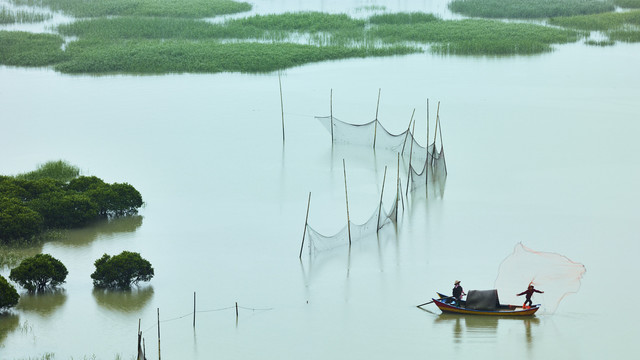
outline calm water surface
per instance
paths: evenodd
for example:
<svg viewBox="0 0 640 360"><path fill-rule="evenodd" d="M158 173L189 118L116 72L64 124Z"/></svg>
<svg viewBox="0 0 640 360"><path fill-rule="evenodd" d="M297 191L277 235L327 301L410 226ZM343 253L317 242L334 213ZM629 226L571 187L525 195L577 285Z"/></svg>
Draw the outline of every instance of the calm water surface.
<svg viewBox="0 0 640 360"><path fill-rule="evenodd" d="M139 318L149 359L158 357L156 314L160 308L161 356L167 359L329 359L365 358L384 359L436 357L590 359L633 356L638 317L622 305L640 296L634 275L638 273L639 153L640 52L637 46L623 45L601 48L575 44L558 47L554 53L530 57L488 58L419 55L322 63L288 70L282 74L286 135L283 145L278 75L67 76L49 70L0 67L0 173L11 174L27 171L48 160L64 159L109 182L128 182L140 190L147 204L137 216L68 232L59 240L47 243L40 249L63 261L70 273L61 291L36 297L23 293L18 307L0 318L0 359L20 359L54 353L57 360L95 356L100 359L133 358ZM418 141L426 142L426 99L430 100L431 120L439 100L449 175L443 197L410 196L396 227L385 227L378 237L316 257L298 259L308 195L312 191L310 224L327 233L337 232L345 222L343 157L347 165L351 219L363 223L378 200L384 165L395 171L394 157L341 147L331 149L330 136L313 116L328 115L331 88L334 116L360 124L375 118L377 95L381 88L379 118L390 131L403 132L414 108ZM579 292L565 298L554 313L546 312L528 320L443 317L434 305L423 312L414 306L430 300L436 290L448 292L454 279L461 279L466 289L492 288L502 261L520 242L535 250L562 254L588 268ZM94 291L90 277L95 259L125 250L139 252L155 266L156 278L128 293ZM297 10L294 0L264 4ZM197 295L196 328L192 316L194 291ZM615 307L602 297L618 293ZM510 294L502 294L504 302L521 300ZM238 320L232 306L240 305Z"/></svg>

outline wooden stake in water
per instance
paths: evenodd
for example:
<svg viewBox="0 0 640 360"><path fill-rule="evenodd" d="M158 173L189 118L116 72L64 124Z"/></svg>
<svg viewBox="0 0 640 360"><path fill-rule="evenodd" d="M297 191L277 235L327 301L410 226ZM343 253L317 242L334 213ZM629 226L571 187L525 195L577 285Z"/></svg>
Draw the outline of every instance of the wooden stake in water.
<svg viewBox="0 0 640 360"><path fill-rule="evenodd" d="M309 192L308 201L308 205L306 214L305 223L302 241L299 257L300 260L301 258L305 239L307 224L308 224L308 220L310 205L311 192Z"/></svg>
<svg viewBox="0 0 640 360"><path fill-rule="evenodd" d="M407 181L407 185L405 191L406 192L405 196L408 200L408 192L410 184L411 175L412 167L412 150L414 141L415 125L415 120L413 123L413 127L411 137L412 141L411 142L410 151L408 171ZM415 108L414 111L415 113Z"/></svg>
<svg viewBox="0 0 640 360"><path fill-rule="evenodd" d="M238 319L238 304L236 301L235 303L236 319L236 323Z"/></svg>
<svg viewBox="0 0 640 360"><path fill-rule="evenodd" d="M285 140L285 128L284 117L283 100L282 89L281 78L281 74L282 73L278 72L279 85L280 93L281 111L282 123L282 127L283 143Z"/></svg>
<svg viewBox="0 0 640 360"><path fill-rule="evenodd" d="M158 359L161 360L161 355L160 338L160 325L159 312L159 308L157 308L157 317L158 335Z"/></svg>
<svg viewBox="0 0 640 360"><path fill-rule="evenodd" d="M380 228L380 220L382 208L382 203L384 191L385 182L386 178L387 166L385 165L383 180L379 205L378 217L376 229L376 231L377 233Z"/></svg>
<svg viewBox="0 0 640 360"><path fill-rule="evenodd" d="M429 136L429 99L427 99L427 107L426 126L427 130L426 139L426 147L425 147L427 155L426 158L426 162L425 171L426 171L425 188L426 198L428 198L428 183L430 162L429 161L429 142L428 144Z"/></svg>
<svg viewBox="0 0 640 360"><path fill-rule="evenodd" d="M377 102L376 111L375 121L374 132L373 149L375 149L377 134L378 117L378 113L379 107L380 97L381 89L379 88L378 98Z"/></svg>
<svg viewBox="0 0 640 360"><path fill-rule="evenodd" d="M194 295L193 302L194 306L193 313L193 326L195 329L196 317L196 293L194 290Z"/></svg>
<svg viewBox="0 0 640 360"><path fill-rule="evenodd" d="M351 241L350 222L349 209L348 196L347 187L346 168L345 161L343 158L343 170L344 172L345 190L346 207L347 219L348 235L349 241L349 246L351 246Z"/></svg>
<svg viewBox="0 0 640 360"><path fill-rule="evenodd" d="M332 90L331 88L330 95L330 123L331 133L332 145L334 141L333 120L333 116L332 97Z"/></svg>

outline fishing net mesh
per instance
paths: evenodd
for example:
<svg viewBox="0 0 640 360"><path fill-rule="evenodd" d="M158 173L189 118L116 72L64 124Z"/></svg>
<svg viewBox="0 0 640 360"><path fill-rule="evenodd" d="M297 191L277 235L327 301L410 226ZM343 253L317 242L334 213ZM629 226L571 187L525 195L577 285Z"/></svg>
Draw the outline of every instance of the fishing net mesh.
<svg viewBox="0 0 640 360"><path fill-rule="evenodd" d="M495 282L495 288L500 289L501 299L513 304L524 303L525 296L515 296L526 290L529 284L533 285L536 290L544 291L544 293L533 293L532 300L534 304L541 303L543 313L554 313L562 301L567 295L578 292L581 284L581 280L586 271L585 266L557 253L534 251L520 243L515 246L514 252L505 259L500 266L497 278Z"/></svg>
<svg viewBox="0 0 640 360"><path fill-rule="evenodd" d="M408 129L399 134L391 134L377 119L365 124L358 125L345 122L331 116L315 117L332 135L333 142L339 144L369 147L373 149L383 149L390 152L399 154L398 158L402 160L402 165L409 170L403 171L406 180L406 190L413 192L419 189L440 189L441 196L447 173L444 151L441 142L439 148L433 143L427 146L421 146ZM388 208L381 202L363 224L358 224L350 221L343 228L333 235L325 235L316 230L307 222L305 230L309 240L307 244L310 252L315 252L329 250L369 238L384 226L397 220L399 203L403 203L402 185L405 181L398 179L396 186L396 196L389 211L384 210Z"/></svg>

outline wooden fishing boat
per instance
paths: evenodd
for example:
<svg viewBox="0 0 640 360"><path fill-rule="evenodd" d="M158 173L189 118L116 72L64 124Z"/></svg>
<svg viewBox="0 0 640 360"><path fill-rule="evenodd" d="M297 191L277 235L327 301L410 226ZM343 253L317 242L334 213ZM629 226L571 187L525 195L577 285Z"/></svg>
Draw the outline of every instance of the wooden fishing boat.
<svg viewBox="0 0 640 360"><path fill-rule="evenodd" d="M497 290L472 290L468 293L466 301L457 301L441 293L438 293L439 299L431 299L443 313L448 313L474 315L501 316L505 316L509 317L516 316L532 316L540 309L540 304L533 305L530 307L526 307L515 305L500 304L498 298Z"/></svg>

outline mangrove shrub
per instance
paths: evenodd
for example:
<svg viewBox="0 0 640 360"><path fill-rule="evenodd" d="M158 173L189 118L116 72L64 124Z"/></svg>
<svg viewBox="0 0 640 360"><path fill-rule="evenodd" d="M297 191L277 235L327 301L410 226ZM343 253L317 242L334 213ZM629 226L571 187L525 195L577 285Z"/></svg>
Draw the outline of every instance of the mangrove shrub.
<svg viewBox="0 0 640 360"><path fill-rule="evenodd" d="M94 262L96 269L92 276L94 286L98 288L129 289L132 284L136 284L141 281L149 281L155 274L150 262L140 256L140 254L135 252L123 251L121 254L113 256L105 254Z"/></svg>
<svg viewBox="0 0 640 360"><path fill-rule="evenodd" d="M23 260L18 267L11 270L9 278L28 290L29 292L42 291L50 287L55 287L64 282L68 273L67 269L62 262L48 254L38 254L34 256Z"/></svg>
<svg viewBox="0 0 640 360"><path fill-rule="evenodd" d="M4 277L0 275L0 310L7 309L14 306L18 303L19 299L19 295L16 290L14 286L9 283Z"/></svg>

